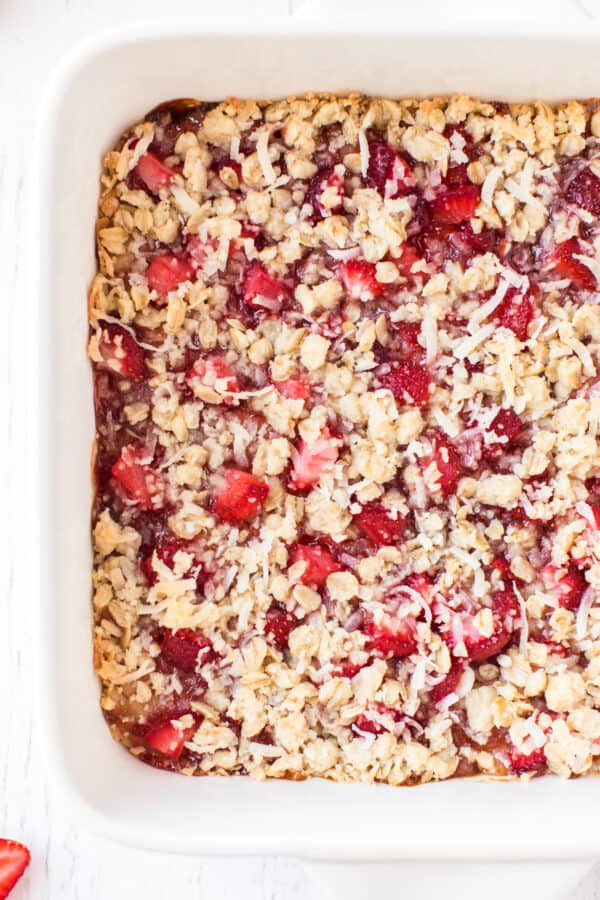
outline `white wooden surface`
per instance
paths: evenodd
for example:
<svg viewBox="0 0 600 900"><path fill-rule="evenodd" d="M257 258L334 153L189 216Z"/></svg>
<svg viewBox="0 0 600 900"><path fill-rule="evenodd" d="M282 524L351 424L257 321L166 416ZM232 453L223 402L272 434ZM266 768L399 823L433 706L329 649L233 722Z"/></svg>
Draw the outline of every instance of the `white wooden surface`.
<svg viewBox="0 0 600 900"><path fill-rule="evenodd" d="M265 859L239 860L170 858L133 851L101 840L79 828L56 797L49 798L43 770L43 737L33 733L31 615L36 580L31 535L35 526L36 500L30 485L36 454L44 451L34 446L35 408L35 353L32 344L34 299L27 294L26 280L31 254L27 233L28 199L32 133L39 97L49 72L65 50L82 37L103 26L169 14L190 18L251 12L253 18L270 14L289 16L296 22L316 8L335 17L361 7L359 0L235 0L218 4L213 0L29 0L0 0L0 299L2 315L0 330L0 420L3 424L0 457L0 835L23 840L32 848L32 867L14 894L14 900L116 900L127 897L161 900L303 900L312 897L301 864L291 860ZM499 22L500 9L505 17L585 22L600 33L600 0L503 0L502 4L421 0L419 4L407 3L406 17L408 25L416 7L425 21L471 19L477 5L482 23ZM572 900L600 900L600 872L598 868L580 887ZM403 5L401 0L370 0L371 11L379 5L383 28L386 7Z"/></svg>

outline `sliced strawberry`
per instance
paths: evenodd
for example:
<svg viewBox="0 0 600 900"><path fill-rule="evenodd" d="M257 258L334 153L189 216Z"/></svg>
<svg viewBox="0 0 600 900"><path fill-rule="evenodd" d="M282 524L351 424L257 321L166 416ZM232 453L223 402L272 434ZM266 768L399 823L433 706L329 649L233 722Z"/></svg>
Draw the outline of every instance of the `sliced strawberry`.
<svg viewBox="0 0 600 900"><path fill-rule="evenodd" d="M414 273L412 272L412 268L416 263L420 262L422 258L417 250L412 244L404 243L401 248L400 256L392 258L402 276L407 277L414 277Z"/></svg>
<svg viewBox="0 0 600 900"><path fill-rule="evenodd" d="M546 566L542 571L542 578L547 591L557 597L559 605L563 608L575 612L579 607L583 595L589 586L584 574L572 561L565 567L557 567L553 565Z"/></svg>
<svg viewBox="0 0 600 900"><path fill-rule="evenodd" d="M157 293L160 298L164 298L171 292L177 289L180 283L194 280L194 270L189 257L172 254L166 254L153 258L145 272L149 288Z"/></svg>
<svg viewBox="0 0 600 900"><path fill-rule="evenodd" d="M248 306L255 309L264 309L270 312L279 312L284 304L289 298L289 291L286 285L279 281L272 275L257 261L253 261L245 272L242 289L244 303Z"/></svg>
<svg viewBox="0 0 600 900"><path fill-rule="evenodd" d="M301 378L296 378L292 377L282 381L274 382L275 387L286 397L290 399L308 399L312 391L312 385L308 380Z"/></svg>
<svg viewBox="0 0 600 900"><path fill-rule="evenodd" d="M442 494L447 495L454 493L460 472L460 463L458 453L448 438L440 432L436 432L432 438L432 455L423 460L423 469L426 470L434 462L437 470L434 479L428 475L427 480L429 484L434 483Z"/></svg>
<svg viewBox="0 0 600 900"><path fill-rule="evenodd" d="M291 565L301 562L305 564L305 568L299 579L304 584L319 587L325 584L329 575L342 569L341 565L328 548L322 544L300 544L296 545L290 556Z"/></svg>
<svg viewBox="0 0 600 900"><path fill-rule="evenodd" d="M198 396L205 402L213 402L206 399L207 394L202 392L201 387L211 387L217 394L221 395L222 400L227 404L233 403L233 398L227 395L238 393L240 389L236 375L223 356L213 355L213 356L197 358L193 366L185 376L185 382L191 388L192 392Z"/></svg>
<svg viewBox="0 0 600 900"><path fill-rule="evenodd" d="M528 754L523 754L519 752L513 747L509 755L509 766L511 771L516 774L520 774L542 770L546 768L547 762L544 748L539 748Z"/></svg>
<svg viewBox="0 0 600 900"><path fill-rule="evenodd" d="M598 288L595 274L581 260L574 258L578 255L583 255L581 247L577 238L573 237L556 246L550 256L550 260L553 264L553 270L562 277L570 279L575 286L583 290L594 291Z"/></svg>
<svg viewBox="0 0 600 900"><path fill-rule="evenodd" d="M161 474L155 470L151 463L151 457L146 447L140 444L129 444L122 449L120 457L112 466L111 473L127 497L143 510L156 510L162 508L165 502L165 485Z"/></svg>
<svg viewBox="0 0 600 900"><path fill-rule="evenodd" d="M195 672L199 658L203 665L213 656L213 648L211 642L202 633L188 628L168 632L161 645L160 656L163 661L175 668L187 672Z"/></svg>
<svg viewBox="0 0 600 900"><path fill-rule="evenodd" d="M565 192L565 196L570 203L586 210L596 216L600 215L600 179L588 168L581 171L569 184Z"/></svg>
<svg viewBox="0 0 600 900"><path fill-rule="evenodd" d="M310 444L301 439L298 444L297 448L293 453L293 465L289 484L292 489L300 491L307 489L318 482L322 474L330 469L338 458L339 449L342 444L341 440L332 436L326 427L317 440Z"/></svg>
<svg viewBox="0 0 600 900"><path fill-rule="evenodd" d="M288 644L290 632L298 626L298 621L292 613L286 611L285 608L273 605L267 613L265 625L265 632L268 642L280 650L283 650Z"/></svg>
<svg viewBox="0 0 600 900"><path fill-rule="evenodd" d="M501 652L510 642L514 628L515 619L519 616L519 608L518 603L512 591L506 590L497 592L492 599L492 610L494 621L494 629L491 635L487 636L481 635L474 626L465 629L464 642L470 661L481 662Z"/></svg>
<svg viewBox="0 0 600 900"><path fill-rule="evenodd" d="M146 152L139 160L137 164L133 170L133 174L145 185L152 194L157 195L162 187L167 186L176 173L151 152Z"/></svg>
<svg viewBox="0 0 600 900"><path fill-rule="evenodd" d="M139 346L133 335L123 327L112 323L107 323L101 327L98 346L106 368L120 375L137 379L143 378L145 374L145 361L143 348Z"/></svg>
<svg viewBox="0 0 600 900"><path fill-rule="evenodd" d="M147 745L154 750L172 759L176 760L180 757L186 742L192 739L197 729L196 724L186 729L170 722L165 723L165 724L151 730L146 734L145 739Z"/></svg>
<svg viewBox="0 0 600 900"><path fill-rule="evenodd" d="M315 219L323 218L329 216L343 208L344 188L343 180L335 171L334 167L326 167L315 174L309 185L306 193L305 202L312 206ZM327 204L323 203L323 194L326 190Z"/></svg>
<svg viewBox="0 0 600 900"><path fill-rule="evenodd" d="M466 661L453 657L450 669L442 681L435 685L431 690L429 694L431 701L436 704L455 691L461 679L465 669Z"/></svg>
<svg viewBox="0 0 600 900"><path fill-rule="evenodd" d="M342 283L349 298L354 300L369 301L380 295L384 288L376 279L376 266L363 259L350 259L340 264L339 272Z"/></svg>
<svg viewBox="0 0 600 900"><path fill-rule="evenodd" d="M431 213L433 220L441 224L454 225L464 222L472 218L480 201L480 193L478 187L469 184L461 187L451 188L430 202Z"/></svg>
<svg viewBox="0 0 600 900"><path fill-rule="evenodd" d="M499 457L503 452L509 448L522 432L524 427L523 423L519 416L511 409L500 409L490 424L489 429L496 439L483 446L483 456L489 459Z"/></svg>
<svg viewBox="0 0 600 900"><path fill-rule="evenodd" d="M221 483L218 487L213 499L213 511L220 520L234 524L250 521L259 513L266 500L269 490L268 484L263 480L247 472L233 468L228 468L225 472Z"/></svg>
<svg viewBox="0 0 600 900"><path fill-rule="evenodd" d="M373 140L368 143L369 151L369 160L367 170L367 183L374 188L385 198L394 198L409 192L414 182L411 169L408 165L390 144L381 140Z"/></svg>
<svg viewBox="0 0 600 900"><path fill-rule="evenodd" d="M390 509L382 504L373 502L363 506L360 512L352 519L359 527L363 533L379 546L393 545L399 542L404 530L405 518L399 514L394 518L391 513Z"/></svg>
<svg viewBox="0 0 600 900"><path fill-rule="evenodd" d="M31 857L28 848L19 842L8 839L0 838L0 900L7 898L9 894L22 876L30 862Z"/></svg>
<svg viewBox="0 0 600 900"><path fill-rule="evenodd" d="M376 625L371 621L366 624L364 631L368 638L365 646L367 650L387 658L393 657L402 658L410 655L416 651L417 644L414 621L406 620L392 625Z"/></svg>
<svg viewBox="0 0 600 900"><path fill-rule="evenodd" d="M519 340L523 341L527 340L529 324L533 318L534 312L533 302L530 293L523 294L511 287L507 292L502 302L495 311L495 318L500 326L512 330Z"/></svg>
<svg viewBox="0 0 600 900"><path fill-rule="evenodd" d="M389 389L397 401L406 404L424 407L429 401L431 379L426 367L416 363L398 362L391 365L388 371L378 375L382 387Z"/></svg>

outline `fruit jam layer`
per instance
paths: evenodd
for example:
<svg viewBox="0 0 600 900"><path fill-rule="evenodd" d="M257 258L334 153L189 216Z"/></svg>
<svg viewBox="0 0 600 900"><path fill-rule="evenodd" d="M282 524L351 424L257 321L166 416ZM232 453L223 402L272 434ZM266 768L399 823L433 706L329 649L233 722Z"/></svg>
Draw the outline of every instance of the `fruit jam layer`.
<svg viewBox="0 0 600 900"><path fill-rule="evenodd" d="M102 707L114 737L148 764L183 772L414 783L466 774L580 774L600 768L600 476L598 371L600 335L600 114L593 105L494 105L460 97L423 101L309 96L272 103L181 101L161 106L128 131L104 160L97 230L98 273L91 288L89 353L93 363L97 429L94 594L96 668L102 682Z"/></svg>

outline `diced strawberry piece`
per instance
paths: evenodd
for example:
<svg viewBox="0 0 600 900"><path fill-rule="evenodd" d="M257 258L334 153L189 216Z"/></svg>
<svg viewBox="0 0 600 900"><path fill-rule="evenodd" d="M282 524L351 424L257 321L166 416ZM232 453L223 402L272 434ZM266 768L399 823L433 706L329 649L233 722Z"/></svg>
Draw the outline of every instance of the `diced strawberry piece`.
<svg viewBox="0 0 600 900"><path fill-rule="evenodd" d="M328 430L324 429L319 438L310 444L301 439L297 448L293 453L293 465L290 480L290 487L294 490L302 491L312 486L318 482L322 474L330 469L337 459L342 440L331 436Z"/></svg>
<svg viewBox="0 0 600 900"><path fill-rule="evenodd" d="M430 205L432 217L438 223L450 225L460 224L472 218L480 201L480 191L475 185L466 185L455 188L451 188L433 200Z"/></svg>
<svg viewBox="0 0 600 900"><path fill-rule="evenodd" d="M194 280L194 270L188 257L171 254L165 254L154 258L148 266L145 273L149 288L157 293L160 298L164 298L171 292L177 289L180 283Z"/></svg>
<svg viewBox="0 0 600 900"><path fill-rule="evenodd" d="M366 664L361 665L352 663L346 661L332 671L332 675L336 677L347 678L352 679Z"/></svg>
<svg viewBox="0 0 600 900"><path fill-rule="evenodd" d="M29 864L31 857L28 848L19 842L8 839L0 838L0 900L7 898L9 894L22 876Z"/></svg>
<svg viewBox="0 0 600 900"><path fill-rule="evenodd" d="M421 330L421 324L402 321L392 324L393 332L393 336L399 340L399 356L414 359L415 355L423 355L425 351L423 347L419 344L419 338Z"/></svg>
<svg viewBox="0 0 600 900"><path fill-rule="evenodd" d="M176 760L180 757L186 742L192 739L197 729L196 724L186 729L179 726L172 722L168 722L163 725L153 729L146 735L145 740L147 745L154 750L172 759Z"/></svg>
<svg viewBox="0 0 600 900"><path fill-rule="evenodd" d="M354 724L353 729L366 733L377 735L382 734L386 730L382 724L371 719L364 713L359 715Z"/></svg>
<svg viewBox="0 0 600 900"><path fill-rule="evenodd" d="M471 184L468 174L468 164L466 163L449 165L444 180L445 184L449 187L456 188Z"/></svg>
<svg viewBox="0 0 600 900"><path fill-rule="evenodd" d="M226 404L231 404L233 399L229 394L238 393L240 389L236 375L223 356L214 355L197 359L193 366L185 376L185 381L192 391L205 402L212 402L206 393L202 391L202 387L212 388ZM217 403L222 401L216 399Z"/></svg>
<svg viewBox="0 0 600 900"><path fill-rule="evenodd" d="M308 399L312 390L312 385L308 380L301 378L292 378L281 381L274 382L275 387L286 397L290 399Z"/></svg>
<svg viewBox="0 0 600 900"><path fill-rule="evenodd" d="M266 500L269 490L268 484L263 480L247 472L233 468L229 468L225 471L222 482L218 488L213 499L213 511L220 520L234 524L250 521L259 513Z"/></svg>
<svg viewBox="0 0 600 900"><path fill-rule="evenodd" d="M143 510L156 510L164 507L165 497L165 485L162 476L153 468L148 450L142 444L131 444L124 447L119 458L112 467L111 473L128 498Z"/></svg>
<svg viewBox="0 0 600 900"><path fill-rule="evenodd" d="M565 195L568 201L574 205L584 209L596 216L600 215L600 179L588 168L581 171L569 184L565 191Z"/></svg>
<svg viewBox="0 0 600 900"><path fill-rule="evenodd" d="M328 167L317 172L309 184L306 194L305 202L312 206L315 218L323 218L331 215L343 208L344 186L342 178L335 171L333 167ZM326 202L323 202L323 193L327 192L325 196Z"/></svg>
<svg viewBox="0 0 600 900"><path fill-rule="evenodd" d="M428 469L434 462L437 470L434 479L428 473L427 478L428 483L435 483L442 494L448 495L454 493L459 475L460 465L458 453L447 437L440 432L436 432L432 439L432 456L427 458L423 462L424 471Z"/></svg>
<svg viewBox="0 0 600 900"><path fill-rule="evenodd" d="M141 562L141 567L149 583L154 585L161 579L157 567L157 562L163 564L174 572L178 561L177 553L186 554L190 560L182 577L188 577L191 571L198 568L197 582L199 587L205 582L201 566L196 559L193 549L183 540L174 538L163 541L146 557Z"/></svg>
<svg viewBox="0 0 600 900"><path fill-rule="evenodd" d="M366 536L370 538L376 545L381 546L396 544L400 539L404 530L405 518L399 514L394 518L391 513L390 509L382 504L373 502L363 506L360 512L353 519Z"/></svg>
<svg viewBox="0 0 600 900"><path fill-rule="evenodd" d="M162 642L160 654L162 660L177 669L187 672L194 672L199 658L204 665L213 655L212 643L201 633L188 628L169 632Z"/></svg>
<svg viewBox="0 0 600 900"><path fill-rule="evenodd" d="M272 275L257 261L253 261L246 271L242 288L244 304L255 309L263 309L273 312L279 312L285 302L289 297L289 291L286 285L279 281Z"/></svg>
<svg viewBox="0 0 600 900"><path fill-rule="evenodd" d="M490 424L489 430L497 439L483 446L483 453L486 458L495 458L502 454L505 450L509 449L518 436L522 433L524 427L521 419L512 409L500 409Z"/></svg>
<svg viewBox="0 0 600 900"><path fill-rule="evenodd" d="M269 642L279 650L283 650L288 644L290 632L298 626L298 621L294 615L284 609L274 605L267 613L265 625L265 634Z"/></svg>
<svg viewBox="0 0 600 900"><path fill-rule="evenodd" d="M416 651L417 643L414 623L411 619L403 622L387 625L377 625L373 622L368 622L364 630L367 636L366 649L387 658L392 657L402 658L410 655Z"/></svg>
<svg viewBox="0 0 600 900"><path fill-rule="evenodd" d="M157 195L162 187L166 186L170 182L176 173L151 152L146 152L139 160L133 171L134 175L145 185L152 194Z"/></svg>
<svg viewBox="0 0 600 900"><path fill-rule="evenodd" d="M374 734L378 735L390 730L394 723L400 722L404 719L404 715L400 710L392 708L381 702L376 701L371 703L366 711L358 716L353 726L353 730ZM378 717L390 720L389 724L379 721Z"/></svg>
<svg viewBox="0 0 600 900"><path fill-rule="evenodd" d="M575 612L579 607L583 595L589 586L584 574L575 563L571 562L567 566L559 568L553 565L546 566L542 572L542 578L547 591L557 597L559 605L563 608Z"/></svg>
<svg viewBox="0 0 600 900"><path fill-rule="evenodd" d="M501 652L510 642L514 628L514 621L519 615L519 605L511 590L496 592L492 599L492 610L494 621L494 629L491 635L487 636L481 635L475 627L467 628L464 635L464 642L470 661L481 662Z"/></svg>
<svg viewBox="0 0 600 900"><path fill-rule="evenodd" d="M465 669L465 661L457 658L453 658L450 669L442 681L435 685L431 690L429 695L432 702L436 704L455 691L461 679Z"/></svg>
<svg viewBox="0 0 600 900"><path fill-rule="evenodd" d="M427 404L429 400L431 378L427 368L420 364L405 362L399 362L391 365L389 371L379 375L379 380L382 386L389 389L397 400L402 403L421 407Z"/></svg>
<svg viewBox="0 0 600 900"><path fill-rule="evenodd" d="M412 244L404 243L401 248L401 254L393 260L402 276L407 277L414 277L412 270L413 265L421 261L422 258L417 250Z"/></svg>
<svg viewBox="0 0 600 900"><path fill-rule="evenodd" d="M342 569L341 565L328 548L322 544L298 544L291 553L290 562L294 564L301 562L305 564L305 568L299 579L304 584L319 587L325 584L329 575Z"/></svg>
<svg viewBox="0 0 600 900"><path fill-rule="evenodd" d="M550 256L550 260L553 264L553 270L562 277L570 279L575 286L583 290L593 291L597 290L597 280L591 269L580 260L575 258L578 254L583 256L581 247L577 238L573 237L556 246Z"/></svg>
<svg viewBox="0 0 600 900"><path fill-rule="evenodd" d="M340 264L339 273L345 290L349 298L355 300L367 301L372 300L383 292L383 286L376 279L376 266L362 259L350 259Z"/></svg>
<svg viewBox="0 0 600 900"><path fill-rule="evenodd" d="M371 140L369 144L369 160L367 170L367 183L374 188L385 198L394 198L409 192L414 181L410 167L389 143L379 140Z"/></svg>
<svg viewBox="0 0 600 900"><path fill-rule="evenodd" d="M526 341L528 336L528 328L534 314L533 302L530 293L521 294L514 288L509 288L502 302L495 311L495 317L500 326L512 330L519 340Z"/></svg>
<svg viewBox="0 0 600 900"><path fill-rule="evenodd" d="M546 768L547 762L544 748L539 748L528 754L519 753L513 746L509 755L509 766L512 772L519 775L530 772L537 771Z"/></svg>
<svg viewBox="0 0 600 900"><path fill-rule="evenodd" d="M144 352L130 332L117 324L107 323L101 327L98 347L106 368L120 375L137 379L143 378L145 373L145 365Z"/></svg>

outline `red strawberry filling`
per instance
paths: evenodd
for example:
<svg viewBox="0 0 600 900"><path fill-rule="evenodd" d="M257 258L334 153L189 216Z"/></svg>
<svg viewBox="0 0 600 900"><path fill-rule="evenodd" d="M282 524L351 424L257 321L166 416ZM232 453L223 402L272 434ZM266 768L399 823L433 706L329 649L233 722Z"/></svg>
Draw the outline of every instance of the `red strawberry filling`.
<svg viewBox="0 0 600 900"><path fill-rule="evenodd" d="M347 295L350 299L364 301L372 300L383 292L383 286L376 280L376 266L362 259L352 259L340 264L339 271L341 280Z"/></svg>
<svg viewBox="0 0 600 900"><path fill-rule="evenodd" d="M378 735L391 730L395 724L400 722L405 718L403 713L399 710L391 708L380 702L373 702L369 707L366 712L359 715L353 726L353 730Z"/></svg>
<svg viewBox="0 0 600 900"><path fill-rule="evenodd" d="M285 608L274 605L267 613L265 624L265 634L268 642L273 646L280 650L284 650L288 645L290 632L298 626L299 622L293 614L285 610Z"/></svg>
<svg viewBox="0 0 600 900"><path fill-rule="evenodd" d="M249 266L244 277L242 289L243 301L246 305L254 309L267 311L273 313L279 312L289 297L288 287L271 275L260 263L254 261Z"/></svg>
<svg viewBox="0 0 600 900"><path fill-rule="evenodd" d="M275 387L286 397L290 399L301 399L305 400L309 398L312 390L311 384L308 380L300 378L289 378L285 380L274 382Z"/></svg>
<svg viewBox="0 0 600 900"><path fill-rule="evenodd" d="M181 756L186 742L192 739L197 729L197 723L185 729L178 724L170 721L162 725L153 728L146 734L145 739L147 745L153 750L171 759L176 760Z"/></svg>
<svg viewBox="0 0 600 900"><path fill-rule="evenodd" d="M466 185L449 189L429 203L433 221L443 225L457 225L471 219L480 201L479 189L474 185Z"/></svg>
<svg viewBox="0 0 600 900"><path fill-rule="evenodd" d="M464 672L466 664L464 660L453 658L451 664L450 670L442 680L432 688L429 695L432 702L436 704L440 702L456 690Z"/></svg>
<svg viewBox="0 0 600 900"><path fill-rule="evenodd" d="M367 639L365 648L376 655L385 658L404 658L416 652L417 644L415 625L414 620L408 618L404 620L384 625L377 625L372 621L368 622L364 629Z"/></svg>
<svg viewBox="0 0 600 900"><path fill-rule="evenodd" d="M394 516L391 510L378 503L371 503L364 506L358 514L354 516L353 520L364 534L368 537L378 546L392 545L398 543L403 533L405 524L405 517L398 513Z"/></svg>
<svg viewBox="0 0 600 900"><path fill-rule="evenodd" d="M589 168L585 168L574 178L569 183L565 191L565 197L573 205L586 210L595 216L600 216L600 180Z"/></svg>
<svg viewBox="0 0 600 900"><path fill-rule="evenodd" d="M222 521L233 524L237 524L251 521L261 510L266 500L269 490L268 484L263 480L239 469L229 468L224 473L216 489L212 499L212 508L215 515Z"/></svg>
<svg viewBox="0 0 600 900"><path fill-rule="evenodd" d="M547 765L546 755L543 747L535 750L528 754L524 754L517 751L516 748L512 748L509 757L509 767L512 772L519 775L526 773L539 771L545 769Z"/></svg>
<svg viewBox="0 0 600 900"><path fill-rule="evenodd" d="M104 364L107 369L121 376L139 379L144 377L146 370L144 352L132 334L124 328L116 324L108 323L101 327L98 347Z"/></svg>
<svg viewBox="0 0 600 900"><path fill-rule="evenodd" d="M523 430L523 423L519 416L511 409L500 409L490 424L489 430L494 439L489 441L483 448L484 456L489 459L496 458L502 455L502 453L509 449L515 440L519 437Z"/></svg>
<svg viewBox="0 0 600 900"><path fill-rule="evenodd" d="M463 639L469 660L473 662L482 662L500 653L511 642L516 620L519 616L519 605L512 591L504 590L496 593L492 598L493 630L490 636L481 634L475 626L473 621L467 619L463 621ZM452 644L452 639L448 642Z"/></svg>
<svg viewBox="0 0 600 900"><path fill-rule="evenodd" d="M554 272L562 278L568 278L574 286L582 290L593 291L597 289L597 280L591 269L576 256L582 255L582 250L577 238L573 237L556 246L550 255L550 260Z"/></svg>
<svg viewBox="0 0 600 900"><path fill-rule="evenodd" d="M146 510L154 510L162 508L165 502L165 486L163 476L152 466L152 457L147 448L139 444L131 444L124 447L119 458L112 467L111 472L113 477L126 497L141 509Z"/></svg>
<svg viewBox="0 0 600 900"><path fill-rule="evenodd" d="M562 608L576 612L579 607L583 595L589 586L584 574L575 563L571 562L565 567L557 567L553 565L547 565L541 574L547 591L555 597Z"/></svg>
<svg viewBox="0 0 600 900"><path fill-rule="evenodd" d="M159 298L164 298L171 292L176 290L182 282L194 280L194 270L188 257L171 254L165 254L154 258L149 264L145 274L147 279L149 288L157 293Z"/></svg>
<svg viewBox="0 0 600 900"><path fill-rule="evenodd" d="M432 436L432 455L423 460L423 469L428 485L435 490L447 495L454 493L460 472L460 464L458 454L449 439L439 431Z"/></svg>
<svg viewBox="0 0 600 900"><path fill-rule="evenodd" d="M333 167L328 167L316 173L311 181L307 190L305 201L312 206L315 218L324 218L337 212L343 207L344 189L343 180L335 171Z"/></svg>
<svg viewBox="0 0 600 900"><path fill-rule="evenodd" d="M192 392L198 396L205 402L213 402L202 388L212 388L221 398L215 402L233 403L233 398L227 395L236 394L240 389L236 375L223 356L214 356L197 359L193 366L185 377L186 384L191 388Z"/></svg>
<svg viewBox="0 0 600 900"><path fill-rule="evenodd" d="M304 569L299 579L303 584L318 587L324 586L329 575L342 569L341 564L326 546L322 544L301 544L296 545L290 555L290 563L294 565L300 563L304 563Z"/></svg>
<svg viewBox="0 0 600 900"><path fill-rule="evenodd" d="M195 575L198 591L202 588L206 580L203 569L196 557L195 552L190 546L180 539L172 538L164 541L154 548L152 552L142 560L141 566L145 576L152 586L161 580L161 566L165 566L172 572L178 571L184 579Z"/></svg>
<svg viewBox="0 0 600 900"><path fill-rule="evenodd" d="M410 191L414 181L410 167L388 142L377 140L372 140L368 142L369 160L367 170L367 183L374 188L385 198L393 198L403 195Z"/></svg>
<svg viewBox="0 0 600 900"><path fill-rule="evenodd" d="M302 491L314 486L325 472L329 471L337 459L342 441L333 437L326 428L315 442L308 443L301 439L293 455L293 462L289 485L293 490Z"/></svg>
<svg viewBox="0 0 600 900"><path fill-rule="evenodd" d="M495 312L496 320L500 326L509 329L522 341L527 341L529 325L534 315L533 299L529 293L524 295L511 287L507 292L502 302Z"/></svg>
<svg viewBox="0 0 600 900"><path fill-rule="evenodd" d="M160 653L161 660L174 668L187 672L195 672L198 663L203 664L211 660L214 654L211 642L200 632L187 628L169 632L162 642Z"/></svg>

